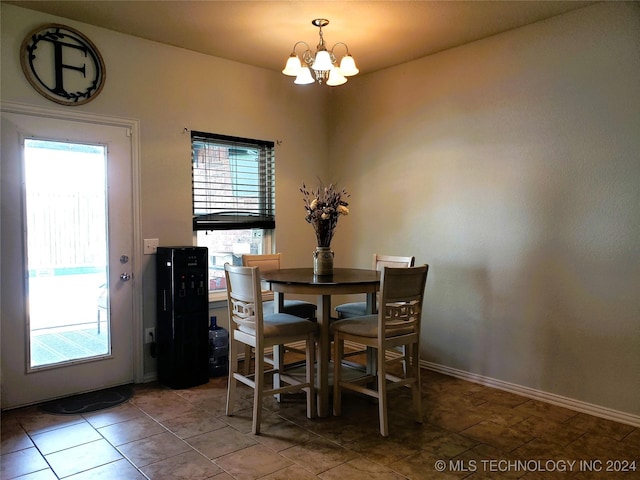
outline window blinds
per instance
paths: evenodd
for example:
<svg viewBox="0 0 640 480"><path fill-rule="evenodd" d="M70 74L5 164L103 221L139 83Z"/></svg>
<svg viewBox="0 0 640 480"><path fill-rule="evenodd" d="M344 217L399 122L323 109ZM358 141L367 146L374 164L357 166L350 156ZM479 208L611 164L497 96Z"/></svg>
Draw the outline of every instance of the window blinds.
<svg viewBox="0 0 640 480"><path fill-rule="evenodd" d="M257 228L268 229L275 229L275 175L274 146L273 142L218 135L192 131L192 181L193 203L193 230L221 230Z"/></svg>

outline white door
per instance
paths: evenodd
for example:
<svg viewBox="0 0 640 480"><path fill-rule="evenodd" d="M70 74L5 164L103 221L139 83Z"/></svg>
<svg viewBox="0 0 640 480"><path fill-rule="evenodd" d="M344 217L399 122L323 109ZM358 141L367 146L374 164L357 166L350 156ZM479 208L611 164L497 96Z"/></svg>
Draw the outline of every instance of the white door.
<svg viewBox="0 0 640 480"><path fill-rule="evenodd" d="M134 213L135 175L131 125L82 114L40 110L18 112L2 107L2 241L1 245L2 375L2 408L20 406L69 395L133 382L137 378L140 336L136 334L140 320L134 298L137 264L134 253Z"/></svg>

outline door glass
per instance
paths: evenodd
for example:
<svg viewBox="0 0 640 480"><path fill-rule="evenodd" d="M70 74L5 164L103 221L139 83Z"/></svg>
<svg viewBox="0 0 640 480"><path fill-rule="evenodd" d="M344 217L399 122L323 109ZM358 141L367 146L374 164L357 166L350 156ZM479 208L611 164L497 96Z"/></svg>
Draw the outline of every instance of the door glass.
<svg viewBox="0 0 640 480"><path fill-rule="evenodd" d="M27 277L30 369L40 368L56 364L81 361L110 354L110 341L108 283L106 159L105 146L32 139L26 139L24 161Z"/></svg>

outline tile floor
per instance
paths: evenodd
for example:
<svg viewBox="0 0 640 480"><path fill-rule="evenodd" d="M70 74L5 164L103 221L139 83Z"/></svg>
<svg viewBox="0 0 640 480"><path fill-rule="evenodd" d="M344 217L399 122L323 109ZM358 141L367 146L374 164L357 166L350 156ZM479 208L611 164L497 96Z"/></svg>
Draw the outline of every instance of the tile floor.
<svg viewBox="0 0 640 480"><path fill-rule="evenodd" d="M202 479L279 480L496 479L625 479L640 478L640 429L616 423L424 370L423 374L424 424L412 422L409 391L392 391L391 435L386 439L379 436L376 404L352 394L344 394L343 416L308 420L302 399L291 399L279 404L269 397L266 405L261 436L251 435L251 390L243 388L237 416L225 417L226 378L214 378L208 384L184 390L172 390L157 384L137 385L133 399L121 406L81 416L57 416L40 412L36 406L2 413L1 479L42 480L67 479L71 480ZM633 468L634 461L637 471L607 471Z"/></svg>

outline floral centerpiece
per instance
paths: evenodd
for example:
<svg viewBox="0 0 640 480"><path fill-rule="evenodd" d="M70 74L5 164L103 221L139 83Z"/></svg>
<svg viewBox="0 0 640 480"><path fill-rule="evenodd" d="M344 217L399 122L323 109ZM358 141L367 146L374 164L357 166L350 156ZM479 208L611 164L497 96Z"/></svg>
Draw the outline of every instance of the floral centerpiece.
<svg viewBox="0 0 640 480"><path fill-rule="evenodd" d="M317 245L314 255L314 274L319 275L329 275L333 273L333 260L334 254L330 247L336 226L340 215L348 215L349 211L346 200L349 196L345 189L339 190L333 183L326 187L321 184L315 189L308 190L304 183L300 189L302 193L306 211L305 220L312 225L316 233Z"/></svg>
<svg viewBox="0 0 640 480"><path fill-rule="evenodd" d="M307 190L305 183L300 189L302 193L306 211L305 220L313 226L316 234L317 242L317 246L324 247L330 247L336 226L340 215L349 215L348 203L344 200L350 196L344 189L338 190L334 183L324 188L321 183L316 189Z"/></svg>

